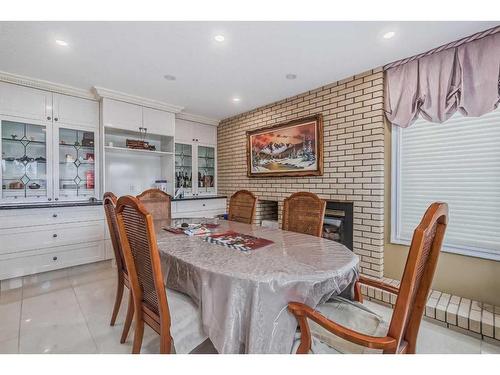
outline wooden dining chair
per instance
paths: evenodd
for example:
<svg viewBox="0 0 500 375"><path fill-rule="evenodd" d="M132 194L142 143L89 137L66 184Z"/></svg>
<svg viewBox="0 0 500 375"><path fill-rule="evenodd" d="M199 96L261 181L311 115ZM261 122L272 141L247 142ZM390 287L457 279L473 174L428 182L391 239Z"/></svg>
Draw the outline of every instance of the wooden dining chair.
<svg viewBox="0 0 500 375"><path fill-rule="evenodd" d="M120 341L122 343L126 342L126 337L129 330L133 315L133 301L128 274L119 238L119 232L116 214L116 209L117 197L111 192L106 192L103 197L103 202L105 214L117 267L117 287L115 301L111 318L110 325L114 326L120 307L122 300L124 289L126 286L129 290L129 296L126 323Z"/></svg>
<svg viewBox="0 0 500 375"><path fill-rule="evenodd" d="M256 205L257 199L253 193L249 191L245 190L239 190L232 195L230 199L229 206L229 211L228 220L235 221L248 224L252 224L254 220L255 216Z"/></svg>
<svg viewBox="0 0 500 375"><path fill-rule="evenodd" d="M181 293L168 289L168 300L163 276L161 263L152 216L137 198L130 196L125 196L118 199L116 210L117 219L123 253L129 276L129 281L133 296L135 320L135 329L132 353L140 353L145 323L160 335L160 353L171 353L174 342L172 342L172 332L180 332L178 337L186 338L196 343L190 350L194 348L206 340L206 335L202 332L200 311L194 304L189 297ZM172 313L176 312L170 310L169 305L177 308L176 318L172 320Z"/></svg>
<svg viewBox="0 0 500 375"><path fill-rule="evenodd" d="M144 191L141 194L137 195L137 199L139 199L144 206L147 211L152 215L154 223L156 229L160 228L164 226L169 226L171 219L171 196L161 190L152 188Z"/></svg>
<svg viewBox="0 0 500 375"><path fill-rule="evenodd" d="M342 340L366 348L382 350L383 353L401 353L411 354L415 353L417 336L435 271L448 220L448 207L446 203L437 202L430 205L414 233L399 289L372 279L361 277L358 282L398 295L390 324L379 321L375 313L370 313L368 309L359 302L345 301L341 299L318 306L316 310L304 304L296 302L289 303L288 308L295 316L299 323L301 339L296 353L303 354L310 352L312 343L311 334L332 349L338 352L337 345L343 345ZM359 329L352 329L349 325L356 325ZM308 319L312 320L311 328L308 323ZM381 333L381 326L385 332Z"/></svg>
<svg viewBox="0 0 500 375"><path fill-rule="evenodd" d="M323 230L323 223L326 206L326 202L313 193L307 192L297 192L286 198L284 201L282 221L282 229L285 230L321 237Z"/></svg>

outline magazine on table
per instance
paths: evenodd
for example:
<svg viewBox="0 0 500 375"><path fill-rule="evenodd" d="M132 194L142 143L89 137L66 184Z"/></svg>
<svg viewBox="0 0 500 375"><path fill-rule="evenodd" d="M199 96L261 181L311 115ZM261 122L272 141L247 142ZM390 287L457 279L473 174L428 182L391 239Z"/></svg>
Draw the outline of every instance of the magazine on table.
<svg viewBox="0 0 500 375"><path fill-rule="evenodd" d="M235 249L242 251L248 251L257 249L269 245L273 243L273 241L262 238L252 236L232 231L228 231L223 233L210 235L205 238L205 241L216 244Z"/></svg>

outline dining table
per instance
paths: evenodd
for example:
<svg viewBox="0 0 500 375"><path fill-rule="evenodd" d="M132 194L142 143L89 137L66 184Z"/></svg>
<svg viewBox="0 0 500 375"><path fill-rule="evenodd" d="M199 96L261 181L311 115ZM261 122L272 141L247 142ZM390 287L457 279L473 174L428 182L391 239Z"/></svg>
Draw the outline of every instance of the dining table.
<svg viewBox="0 0 500 375"><path fill-rule="evenodd" d="M358 277L359 257L339 242L319 237L277 229L224 220L210 221L211 235L222 234L230 231L273 241L265 246L246 251L208 242L205 235L188 236L183 233L173 233L162 228L156 228L156 235L166 287L189 295L200 310L203 329L219 353L291 353L298 324L295 318L287 309L288 303L293 301L305 303L313 308L337 295L353 298L354 284ZM178 227L182 223L201 223L200 219L184 219L173 219L170 228Z"/></svg>

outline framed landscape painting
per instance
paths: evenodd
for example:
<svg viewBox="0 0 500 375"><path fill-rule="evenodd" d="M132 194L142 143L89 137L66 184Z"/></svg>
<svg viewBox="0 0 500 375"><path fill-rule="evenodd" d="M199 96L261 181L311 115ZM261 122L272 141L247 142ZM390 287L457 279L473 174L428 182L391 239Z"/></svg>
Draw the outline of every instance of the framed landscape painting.
<svg viewBox="0 0 500 375"><path fill-rule="evenodd" d="M284 176L313 176L322 175L323 169L323 127L321 115L315 115L270 127L247 132L247 173L249 177Z"/></svg>

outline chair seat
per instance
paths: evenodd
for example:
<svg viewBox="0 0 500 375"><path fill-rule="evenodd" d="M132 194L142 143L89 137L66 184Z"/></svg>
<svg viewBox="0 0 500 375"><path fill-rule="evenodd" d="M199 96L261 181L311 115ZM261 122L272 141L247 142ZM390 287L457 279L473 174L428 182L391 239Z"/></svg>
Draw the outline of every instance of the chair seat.
<svg viewBox="0 0 500 375"><path fill-rule="evenodd" d="M382 337L386 335L389 327L388 323L383 318L360 303L348 300L341 297L336 297L326 303L318 306L316 310L329 319L352 330L368 335ZM339 354L348 353L352 354L373 353L381 353L381 350L370 349L350 342L339 337L330 332L311 320L308 320L313 341L311 349L312 353L321 354ZM294 344L293 352L295 352L298 346L298 339ZM297 338L301 337L299 332Z"/></svg>
<svg viewBox="0 0 500 375"><path fill-rule="evenodd" d="M201 312L189 296L174 290L166 288L166 292L171 318L171 326L170 330L174 345L176 354L187 354L204 342L209 337L203 332L201 317Z"/></svg>

